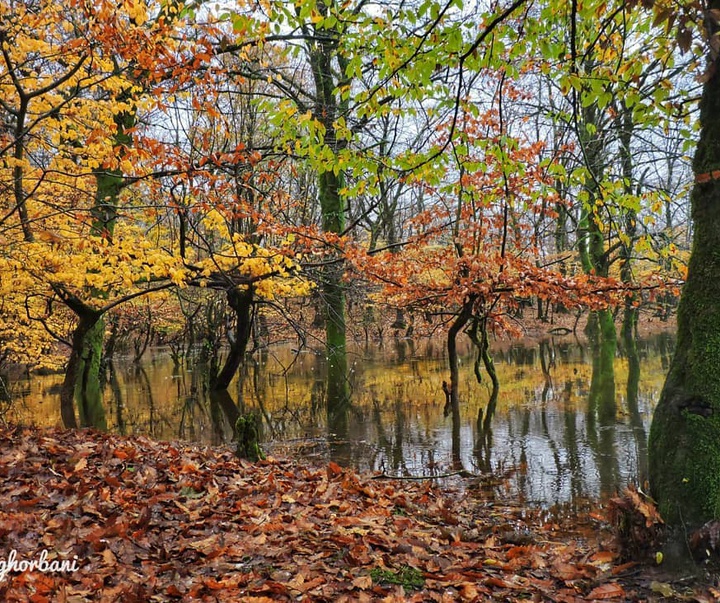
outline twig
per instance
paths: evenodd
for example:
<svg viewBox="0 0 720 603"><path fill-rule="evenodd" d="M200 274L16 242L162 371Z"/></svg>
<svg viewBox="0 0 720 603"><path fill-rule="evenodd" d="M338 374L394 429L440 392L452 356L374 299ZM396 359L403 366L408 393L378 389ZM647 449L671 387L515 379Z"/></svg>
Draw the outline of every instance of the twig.
<svg viewBox="0 0 720 603"><path fill-rule="evenodd" d="M460 470L453 472L439 475L407 476L396 476L383 473L372 477L373 480L382 479L405 480L425 480L446 478L454 476L460 476L464 478L476 478L481 477L466 470Z"/></svg>

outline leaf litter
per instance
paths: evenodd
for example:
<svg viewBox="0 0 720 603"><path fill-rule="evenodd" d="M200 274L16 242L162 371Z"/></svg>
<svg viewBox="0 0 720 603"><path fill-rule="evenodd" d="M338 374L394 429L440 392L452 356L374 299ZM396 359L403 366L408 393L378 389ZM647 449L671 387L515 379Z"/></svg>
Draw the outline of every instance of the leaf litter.
<svg viewBox="0 0 720 603"><path fill-rule="evenodd" d="M259 603L274 601L544 601L553 602L670 600L656 582L637 580L638 564L622 563L607 526L594 512L560 521L544 512L492 499L478 491L433 483L363 477L332 462L321 468L290 460L270 459L254 464L237 459L229 449L111 435L90 430L42 430L14 427L0 429L0 571L11 553L19 560L75 561L76 571L39 571L15 566L0 580L0 598L5 601L58 602L109 601L242 601ZM706 601L702 596L680 595L673 589L674 600Z"/></svg>

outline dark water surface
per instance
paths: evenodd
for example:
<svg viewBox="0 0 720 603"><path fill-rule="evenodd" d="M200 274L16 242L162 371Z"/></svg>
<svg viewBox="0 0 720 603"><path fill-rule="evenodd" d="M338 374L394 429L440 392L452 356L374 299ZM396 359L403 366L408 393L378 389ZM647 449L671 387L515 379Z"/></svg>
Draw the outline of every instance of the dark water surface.
<svg viewBox="0 0 720 603"><path fill-rule="evenodd" d="M350 354L352 399L343 412L328 412L325 403L324 357L311 351L295 354L287 345L256 355L226 397L209 397L204 391L201 367L175 366L165 349L150 350L138 367L118 357L111 368L105 390L105 428L121 434L145 434L158 439L181 439L216 445L229 444L231 436L228 405L237 404L242 410L259 409L263 417L265 448L273 454L306 458L320 463L330 460L359 469L403 476L437 475L459 470L510 477L498 491L521 501L550 505L606 496L629 482L643 482L647 461L646 439L653 409L658 400L674 344L671 334L659 334L640 342L640 375L618 351L612 376L593 374L593 350L571 336L521 343L496 343L492 350L501 384L498 407L489 430L477 425L478 412L485 409L489 396L489 378L478 384L472 369L472 353L467 349L461 371L461 413L458 420L443 416L442 381L448 378L443 341L390 340L383 345L354 349ZM59 401L59 375L11 382L12 407L4 413L6 420L39 425L61 425Z"/></svg>

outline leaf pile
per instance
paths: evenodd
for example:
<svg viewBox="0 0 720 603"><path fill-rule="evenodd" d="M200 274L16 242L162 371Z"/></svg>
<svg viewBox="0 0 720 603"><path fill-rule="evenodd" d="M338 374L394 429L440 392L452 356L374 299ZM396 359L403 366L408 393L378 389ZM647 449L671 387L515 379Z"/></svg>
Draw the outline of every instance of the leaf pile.
<svg viewBox="0 0 720 603"><path fill-rule="evenodd" d="M660 550L664 531L664 523L654 503L634 486L630 486L621 494L611 499L608 504L608 518L618 535L621 557L629 559L645 558Z"/></svg>
<svg viewBox="0 0 720 603"><path fill-rule="evenodd" d="M424 483L364 478L335 464L320 468L274 459L252 464L236 459L229 450L114 436L90 431L33 430L14 428L0 431L0 559L6 560L13 549L19 560L38 559L46 550L47 560L77 559L77 572L10 571L0 583L0 599L5 601L62 602L97 601L429 601L626 601L638 598L619 583L617 576L624 566L613 567L614 551L599 551L577 534L568 534L536 513Z"/></svg>

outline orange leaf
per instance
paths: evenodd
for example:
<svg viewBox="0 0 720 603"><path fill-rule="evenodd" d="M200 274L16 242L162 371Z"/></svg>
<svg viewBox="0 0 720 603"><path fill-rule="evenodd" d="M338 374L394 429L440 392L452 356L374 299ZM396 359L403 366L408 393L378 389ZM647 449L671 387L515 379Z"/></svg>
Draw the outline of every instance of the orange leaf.
<svg viewBox="0 0 720 603"><path fill-rule="evenodd" d="M613 561L616 557L617 553L610 551L598 551L589 559L593 563L609 563Z"/></svg>
<svg viewBox="0 0 720 603"><path fill-rule="evenodd" d="M506 557L510 560L514 559L518 557L522 557L526 556L531 552L532 548L531 546L514 546L506 552Z"/></svg>
<svg viewBox="0 0 720 603"><path fill-rule="evenodd" d="M491 586L499 588L511 588L511 585L502 579L497 577L491 577L486 579L484 583L488 586Z"/></svg>
<svg viewBox="0 0 720 603"><path fill-rule="evenodd" d="M203 582L206 587L211 590L219 590L224 589L226 585L220 582L215 579L210 577L211 578L206 578Z"/></svg>
<svg viewBox="0 0 720 603"><path fill-rule="evenodd" d="M639 564L637 561L632 561L613 567L612 572L613 575L617 575L622 573L628 569L629 569Z"/></svg>
<svg viewBox="0 0 720 603"><path fill-rule="evenodd" d="M327 469L328 477L332 478L342 474L343 470L337 463L331 461L328 465Z"/></svg>
<svg viewBox="0 0 720 603"><path fill-rule="evenodd" d="M618 583L609 583L597 587L590 592L587 596L590 599L608 599L625 597L625 591Z"/></svg>
<svg viewBox="0 0 720 603"><path fill-rule="evenodd" d="M183 593L178 589L176 585L172 584L167 587L166 592L169 596L178 597L182 597Z"/></svg>

